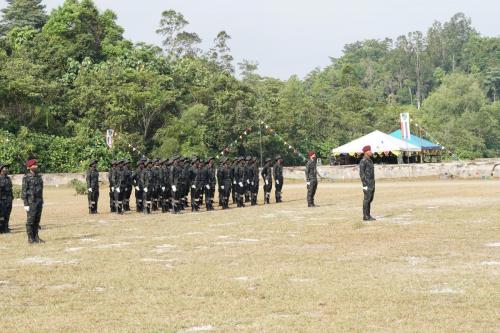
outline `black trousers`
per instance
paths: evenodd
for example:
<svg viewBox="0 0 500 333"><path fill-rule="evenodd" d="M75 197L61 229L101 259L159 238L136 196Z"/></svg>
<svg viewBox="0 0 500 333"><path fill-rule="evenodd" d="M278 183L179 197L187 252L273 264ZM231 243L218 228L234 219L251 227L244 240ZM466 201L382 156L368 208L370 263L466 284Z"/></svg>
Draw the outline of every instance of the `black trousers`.
<svg viewBox="0 0 500 333"><path fill-rule="evenodd" d="M281 194L283 186L283 178L280 178L275 180L275 194L276 200L282 199L281 198Z"/></svg>
<svg viewBox="0 0 500 333"><path fill-rule="evenodd" d="M98 205L99 191L97 188L93 188L95 189L92 189L92 192L88 192L88 200L89 210L93 213L97 213Z"/></svg>
<svg viewBox="0 0 500 333"><path fill-rule="evenodd" d="M363 190L364 194L363 207L363 218L367 218L371 216L371 203L373 202L375 191L375 187L371 188L369 186L367 190Z"/></svg>
<svg viewBox="0 0 500 333"><path fill-rule="evenodd" d="M27 221L26 226L28 237L29 239L33 239L37 238L40 224L43 207L43 203L39 199L29 203L29 212L27 212Z"/></svg>
<svg viewBox="0 0 500 333"><path fill-rule="evenodd" d="M0 200L0 233L4 233L5 232L9 229L9 225L10 217L12 209L12 201L10 200Z"/></svg>
<svg viewBox="0 0 500 333"><path fill-rule="evenodd" d="M317 179L316 179L309 181L310 185L307 186L307 201L309 205L315 204L314 203L314 196L315 196L318 185L318 183Z"/></svg>

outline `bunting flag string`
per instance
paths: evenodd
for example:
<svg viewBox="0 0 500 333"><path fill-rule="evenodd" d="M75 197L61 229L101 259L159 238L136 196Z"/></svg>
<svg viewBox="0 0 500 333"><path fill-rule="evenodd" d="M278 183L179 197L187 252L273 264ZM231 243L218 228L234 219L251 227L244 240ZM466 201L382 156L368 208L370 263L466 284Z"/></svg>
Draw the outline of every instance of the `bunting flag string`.
<svg viewBox="0 0 500 333"><path fill-rule="evenodd" d="M307 160L305 156L297 149L290 144L269 125L263 121L261 121L259 126L260 126L271 135L279 140L283 143L284 147L303 159L305 161ZM216 156L219 158L230 153L236 145L254 131L254 129L257 125L248 128L243 131L237 138L237 139L232 142L225 148L221 151L220 156Z"/></svg>
<svg viewBox="0 0 500 333"><path fill-rule="evenodd" d="M457 159L458 161L462 161L458 156L446 147L440 144L439 141L434 138L427 130L417 123L415 123L415 126L419 129L423 131L425 135L426 136L432 141L441 146L447 152L453 157Z"/></svg>
<svg viewBox="0 0 500 333"><path fill-rule="evenodd" d="M136 153L141 157L145 156L141 150L135 146L125 140L115 131L112 132L112 137L115 138L119 138L123 140L127 145L127 146L132 152Z"/></svg>

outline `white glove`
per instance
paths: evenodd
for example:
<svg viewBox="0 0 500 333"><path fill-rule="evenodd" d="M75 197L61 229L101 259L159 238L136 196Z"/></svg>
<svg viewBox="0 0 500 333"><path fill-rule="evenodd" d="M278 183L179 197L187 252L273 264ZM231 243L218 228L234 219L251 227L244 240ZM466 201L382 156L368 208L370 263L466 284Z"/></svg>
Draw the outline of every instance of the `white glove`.
<svg viewBox="0 0 500 333"><path fill-rule="evenodd" d="M118 188L120 187L116 188L117 193L120 193L120 188Z"/></svg>
<svg viewBox="0 0 500 333"><path fill-rule="evenodd" d="M111 187L112 192L114 192L115 188L113 187Z"/></svg>
<svg viewBox="0 0 500 333"><path fill-rule="evenodd" d="M139 186L137 186L134 188L138 191L140 191L140 190Z"/></svg>
<svg viewBox="0 0 500 333"><path fill-rule="evenodd" d="M173 192L177 192L177 189L175 185L172 185L172 190Z"/></svg>
<svg viewBox="0 0 500 333"><path fill-rule="evenodd" d="M208 185L204 186L208 189L210 189L210 185Z"/></svg>
<svg viewBox="0 0 500 333"><path fill-rule="evenodd" d="M253 186L256 184L253 182L250 184Z"/></svg>
<svg viewBox="0 0 500 333"><path fill-rule="evenodd" d="M190 186L194 189L196 189L196 186L194 185Z"/></svg>
<svg viewBox="0 0 500 333"><path fill-rule="evenodd" d="M312 184L309 182L307 182L307 186L310 186Z"/></svg>
<svg viewBox="0 0 500 333"><path fill-rule="evenodd" d="M237 184L236 180L235 182L234 180L233 184Z"/></svg>
<svg viewBox="0 0 500 333"><path fill-rule="evenodd" d="M269 181L267 180L265 180L265 184L268 185L269 185Z"/></svg>
<svg viewBox="0 0 500 333"><path fill-rule="evenodd" d="M225 187L224 186L220 186L220 187L223 191Z"/></svg>
<svg viewBox="0 0 500 333"><path fill-rule="evenodd" d="M28 212L30 211L30 207L28 206L24 206L25 211Z"/></svg>
<svg viewBox="0 0 500 333"><path fill-rule="evenodd" d="M363 188L364 191L367 191L368 189L367 185L366 187L365 185Z"/></svg>
<svg viewBox="0 0 500 333"><path fill-rule="evenodd" d="M239 182L239 186L242 187L243 187L243 183L241 182Z"/></svg>
<svg viewBox="0 0 500 333"><path fill-rule="evenodd" d="M247 180L247 184L250 184L250 180Z"/></svg>
<svg viewBox="0 0 500 333"><path fill-rule="evenodd" d="M88 188L88 192L92 192L92 188Z"/></svg>
<svg viewBox="0 0 500 333"><path fill-rule="evenodd" d="M280 184L279 180L276 180L276 184L279 185Z"/></svg>
<svg viewBox="0 0 500 333"><path fill-rule="evenodd" d="M165 191L165 187L162 187L162 191Z"/></svg>
<svg viewBox="0 0 500 333"><path fill-rule="evenodd" d="M148 188L144 188L143 192L144 191L146 194L148 192Z"/></svg>

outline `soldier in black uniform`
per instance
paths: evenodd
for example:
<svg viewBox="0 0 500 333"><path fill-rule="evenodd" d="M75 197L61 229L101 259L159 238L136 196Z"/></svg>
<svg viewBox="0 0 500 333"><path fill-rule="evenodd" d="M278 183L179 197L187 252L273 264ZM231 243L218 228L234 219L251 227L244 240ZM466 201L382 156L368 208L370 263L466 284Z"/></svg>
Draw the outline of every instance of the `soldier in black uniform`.
<svg viewBox="0 0 500 333"><path fill-rule="evenodd" d="M194 212L199 210L200 206L199 201L198 203L199 197L199 184L198 186L200 174L199 165L200 163L198 158L194 157L191 161L191 165L189 170L188 183L190 186L191 211Z"/></svg>
<svg viewBox="0 0 500 333"><path fill-rule="evenodd" d="M29 172L23 177L22 186L22 192L21 197L24 203L24 208L27 213L27 221L26 226L29 243L44 243L44 241L40 239L38 234L43 206L43 180L38 171L37 161L33 159L27 161L26 166Z"/></svg>
<svg viewBox="0 0 500 333"><path fill-rule="evenodd" d="M9 222L12 209L13 195L12 186L12 182L8 174L8 164L4 164L0 163L0 234L5 233L10 233Z"/></svg>
<svg viewBox="0 0 500 333"><path fill-rule="evenodd" d="M168 211L168 195L169 191L168 190L170 189L168 185L168 170L167 166L168 160L164 159L160 161L160 199L159 204L163 213L169 212Z"/></svg>
<svg viewBox="0 0 500 333"><path fill-rule="evenodd" d="M251 156L247 156L245 160L244 168L245 176L245 183L244 181L245 189L245 195L244 193L245 199L245 203L249 202L250 201L251 191L251 180L253 177L253 169L251 166L252 161L252 157Z"/></svg>
<svg viewBox="0 0 500 333"><path fill-rule="evenodd" d="M275 195L276 203L278 203L282 202L282 191L284 178L283 177L283 160L282 158L279 154L276 158L276 162L273 168L273 172L275 181Z"/></svg>
<svg viewBox="0 0 500 333"><path fill-rule="evenodd" d="M306 172L305 170L307 185L307 197L308 207L315 207L314 197L317 189L318 183L317 161L317 157L315 152L309 152L308 156L310 160L308 162L306 166Z"/></svg>
<svg viewBox="0 0 500 333"><path fill-rule="evenodd" d="M109 191L110 209L112 213L116 212L115 194L114 181L114 174L116 170L116 161L111 161L111 166L108 172Z"/></svg>
<svg viewBox="0 0 500 333"><path fill-rule="evenodd" d="M97 170L97 160L91 161L89 170L87 171L86 180L88 191L88 200L89 214L97 214L98 205L99 191L99 173Z"/></svg>
<svg viewBox="0 0 500 333"><path fill-rule="evenodd" d="M124 174L123 167L125 160L121 160L117 161L113 175L114 197L115 204L116 208L116 213L123 214L123 202L125 186L124 185Z"/></svg>
<svg viewBox="0 0 500 333"><path fill-rule="evenodd" d="M183 160L183 171L181 179L182 197L182 204L181 209L184 210L187 206L188 208L188 197L190 189L188 182L189 172L190 167L189 158L185 157Z"/></svg>
<svg viewBox="0 0 500 333"><path fill-rule="evenodd" d="M228 165L228 166L230 170L230 177L232 182L231 189L232 203L235 204L237 203L236 198L237 183L236 178L236 171L238 166L239 160L240 159L236 158L235 159L231 165Z"/></svg>
<svg viewBox="0 0 500 333"><path fill-rule="evenodd" d="M132 179L133 185L135 188L136 210L138 212L143 212L144 205L143 202L143 195L142 174L143 171L145 166L144 165L145 161L142 157L137 163L137 168L133 174L132 175Z"/></svg>
<svg viewBox="0 0 500 333"><path fill-rule="evenodd" d="M259 188L259 183L260 179L259 172L259 166L256 157L253 157L253 165L252 163L253 171L252 188L251 195L252 199L251 201L251 205L257 205L258 196Z"/></svg>
<svg viewBox="0 0 500 333"><path fill-rule="evenodd" d="M133 183L133 173L130 169L130 163L131 162L126 159L124 160L123 171L123 184L124 188L123 199L123 210L126 211L130 211L130 198L132 193Z"/></svg>
<svg viewBox="0 0 500 333"><path fill-rule="evenodd" d="M360 177L362 182L364 195L363 206L363 221L376 221L371 215L371 204L374 198L375 188L375 184L374 165L372 159L371 160L372 155L371 146L367 145L363 149L364 156L359 165L360 171Z"/></svg>
<svg viewBox="0 0 500 333"><path fill-rule="evenodd" d="M153 188L154 184L152 168L153 164L153 160L147 160L145 163L145 168L141 174L141 181L143 188L143 199L144 207L143 212L146 214L151 214L152 208L152 202Z"/></svg>
<svg viewBox="0 0 500 333"><path fill-rule="evenodd" d="M215 190L217 182L216 179L216 173L214 165L214 157L209 157L207 161L207 165L205 167L206 173L205 194L205 198L206 208L208 212L214 210L213 204L214 200Z"/></svg>
<svg viewBox="0 0 500 333"><path fill-rule="evenodd" d="M242 157L238 157L237 162L238 160L238 164L235 168L236 193L236 199L237 207L241 208L246 206L244 205L245 177L245 165L246 163L244 158Z"/></svg>
<svg viewBox="0 0 500 333"><path fill-rule="evenodd" d="M261 172L264 182L264 193L265 195L264 200L265 204L270 204L270 199L272 188L273 181L272 176L272 161L269 157L265 160L265 164Z"/></svg>
<svg viewBox="0 0 500 333"><path fill-rule="evenodd" d="M220 162L220 166L217 170L217 174L218 190L221 202L222 209L229 209L229 199L232 183L230 176L230 169L228 165L229 160L227 158L223 157Z"/></svg>
<svg viewBox="0 0 500 333"><path fill-rule="evenodd" d="M176 214L181 210L181 196L180 187L181 179L183 171L183 164L182 160L178 157L174 157L172 165L170 171L170 181L173 199L172 204L173 208L171 213Z"/></svg>

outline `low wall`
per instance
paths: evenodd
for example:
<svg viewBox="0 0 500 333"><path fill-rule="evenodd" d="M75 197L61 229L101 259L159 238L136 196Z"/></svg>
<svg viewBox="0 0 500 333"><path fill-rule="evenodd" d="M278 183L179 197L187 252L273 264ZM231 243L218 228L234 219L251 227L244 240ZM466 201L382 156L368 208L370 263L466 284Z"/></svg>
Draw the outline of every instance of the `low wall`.
<svg viewBox="0 0 500 333"><path fill-rule="evenodd" d="M500 163L500 159L482 159L480 160L439 163L399 165L375 165L375 174L377 179L425 178L446 179L456 178L465 179L474 179L489 178L494 165ZM357 165L349 166L322 166L318 167L318 172L322 177L338 181L359 180L359 169ZM67 174L43 174L44 184L53 186L68 185L74 179L85 181L85 173L69 173ZM305 167L284 167L284 177L288 179L305 180ZM19 185L22 183L22 175L12 175L13 183ZM107 172L100 172L100 180L107 183ZM500 178L500 166L495 171L494 178Z"/></svg>

